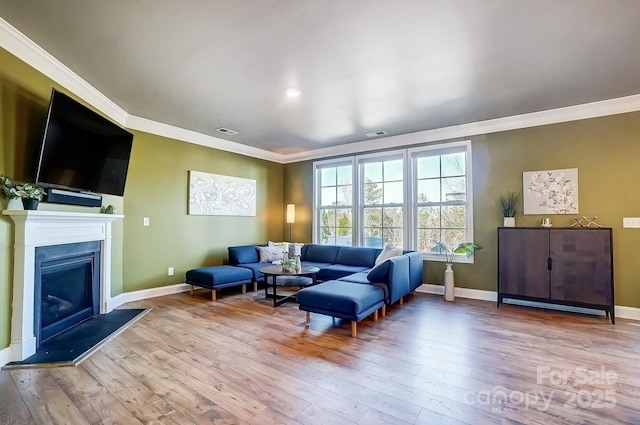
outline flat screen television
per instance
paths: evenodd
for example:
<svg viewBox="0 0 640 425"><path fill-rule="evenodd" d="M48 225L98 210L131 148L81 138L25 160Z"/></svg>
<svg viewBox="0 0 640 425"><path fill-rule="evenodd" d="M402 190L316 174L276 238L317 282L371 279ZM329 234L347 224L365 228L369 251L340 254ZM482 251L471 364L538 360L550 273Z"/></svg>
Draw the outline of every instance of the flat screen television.
<svg viewBox="0 0 640 425"><path fill-rule="evenodd" d="M134 135L54 88L52 92L44 134L37 169L36 182L46 188L65 189L77 192L88 192L123 196Z"/></svg>

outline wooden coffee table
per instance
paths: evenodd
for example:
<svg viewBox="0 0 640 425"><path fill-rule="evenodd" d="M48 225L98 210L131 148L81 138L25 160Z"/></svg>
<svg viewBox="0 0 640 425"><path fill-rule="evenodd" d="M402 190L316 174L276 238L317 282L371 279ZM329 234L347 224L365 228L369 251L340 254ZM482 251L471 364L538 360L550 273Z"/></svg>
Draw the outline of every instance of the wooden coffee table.
<svg viewBox="0 0 640 425"><path fill-rule="evenodd" d="M299 282L290 286L306 287L317 283L316 277L320 269L317 267L312 266L302 267L300 272L290 271L283 271L281 265L273 265L264 267L258 270L265 276L265 298L273 298L273 304L275 308L291 299L295 299L296 293L285 295L277 295L277 277L287 276L290 277L308 277L312 280L310 284L303 284ZM269 282L269 277L271 277L271 282L272 294L268 294Z"/></svg>

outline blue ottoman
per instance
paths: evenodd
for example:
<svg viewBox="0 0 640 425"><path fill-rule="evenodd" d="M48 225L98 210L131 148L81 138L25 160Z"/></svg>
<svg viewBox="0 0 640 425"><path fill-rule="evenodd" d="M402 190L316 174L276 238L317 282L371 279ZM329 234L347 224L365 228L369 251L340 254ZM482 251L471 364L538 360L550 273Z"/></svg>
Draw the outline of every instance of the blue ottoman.
<svg viewBox="0 0 640 425"><path fill-rule="evenodd" d="M297 293L296 297L300 310L306 311L306 327L310 326L310 312L322 314L347 320L351 320L352 337L356 337L357 323L373 313L374 321L378 321L378 309L384 308L384 291L380 288L372 285L341 281L330 280L314 286L304 288Z"/></svg>
<svg viewBox="0 0 640 425"><path fill-rule="evenodd" d="M216 290L224 288L242 285L242 294L246 293L246 284L253 282L253 274L250 269L226 265L221 265L194 269L187 271L186 282L192 286L190 292L193 296L194 285L207 288L212 290L212 300L216 301Z"/></svg>

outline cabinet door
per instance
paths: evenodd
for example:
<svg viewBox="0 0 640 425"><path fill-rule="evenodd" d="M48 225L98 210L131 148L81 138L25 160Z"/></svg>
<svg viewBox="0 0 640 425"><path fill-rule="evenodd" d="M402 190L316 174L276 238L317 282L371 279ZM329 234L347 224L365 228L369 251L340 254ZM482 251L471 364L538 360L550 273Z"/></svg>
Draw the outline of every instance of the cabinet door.
<svg viewBox="0 0 640 425"><path fill-rule="evenodd" d="M505 294L517 295L540 298L549 298L549 273L547 265L549 250L549 234L548 229L524 228L499 228L498 233L498 291Z"/></svg>
<svg viewBox="0 0 640 425"><path fill-rule="evenodd" d="M611 229L552 229L550 233L550 255L553 260L551 274L551 299L558 300L603 305L610 305L612 301L612 264Z"/></svg>

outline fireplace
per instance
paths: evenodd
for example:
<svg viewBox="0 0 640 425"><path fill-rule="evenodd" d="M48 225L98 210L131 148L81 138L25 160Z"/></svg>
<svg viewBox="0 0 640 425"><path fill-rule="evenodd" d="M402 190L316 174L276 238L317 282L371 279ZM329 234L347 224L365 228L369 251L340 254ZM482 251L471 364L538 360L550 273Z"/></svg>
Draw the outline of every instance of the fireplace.
<svg viewBox="0 0 640 425"><path fill-rule="evenodd" d="M110 214L46 211L4 210L3 214L11 217L15 224L13 286L11 328L11 361L22 361L36 353L37 342L60 331L56 324L60 318L65 326L77 319L87 314L105 314L112 310L111 299L111 223L125 216ZM65 292L59 289L61 282L60 274L67 271L77 276L92 276L91 290L85 288L82 296ZM55 246L72 253L75 259L66 258L67 265L57 263L60 258ZM45 279L37 282L36 263L44 258ZM43 312L39 303L43 303L42 294L47 298L48 304L43 308L53 310ZM71 313L69 303L74 303L82 299L82 307L74 307ZM89 292L92 306L87 308ZM41 329L41 323L44 318L45 326ZM54 273L46 276L48 270Z"/></svg>
<svg viewBox="0 0 640 425"><path fill-rule="evenodd" d="M49 339L99 314L100 260L101 242L95 241L79 243L39 247L35 248L35 305L34 310L35 318L34 322L36 341L38 346Z"/></svg>

